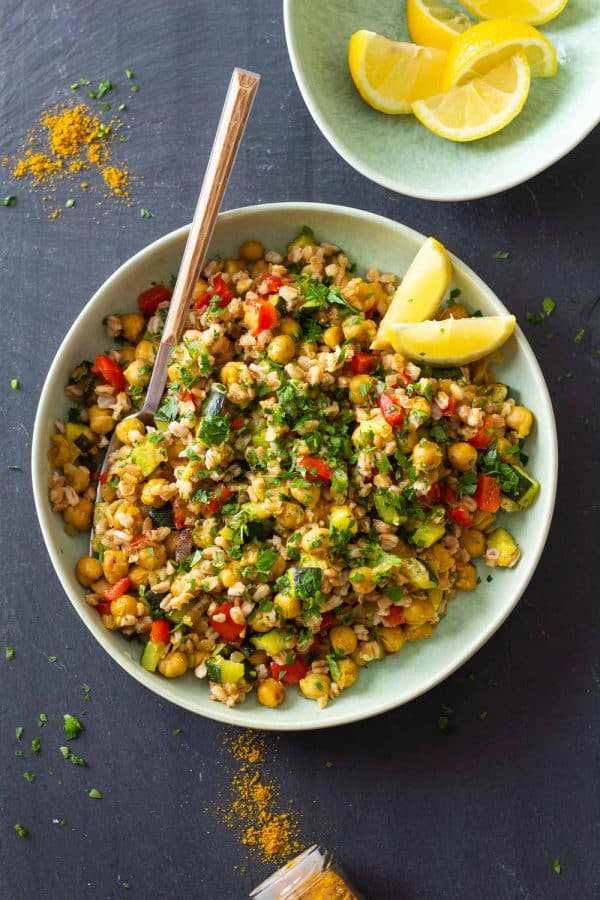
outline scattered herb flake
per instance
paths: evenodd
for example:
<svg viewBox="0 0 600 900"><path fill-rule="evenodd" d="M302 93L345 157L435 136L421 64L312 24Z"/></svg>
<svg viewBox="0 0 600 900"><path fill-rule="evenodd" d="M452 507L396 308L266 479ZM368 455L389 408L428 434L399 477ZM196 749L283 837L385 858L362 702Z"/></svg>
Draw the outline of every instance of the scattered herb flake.
<svg viewBox="0 0 600 900"><path fill-rule="evenodd" d="M64 731L68 741L77 738L83 729L83 725L73 716L69 714L64 714Z"/></svg>
<svg viewBox="0 0 600 900"><path fill-rule="evenodd" d="M326 761L324 765L324 768L332 768L334 764L330 761Z"/></svg>
<svg viewBox="0 0 600 900"><path fill-rule="evenodd" d="M152 213L146 208L141 208L140 211L140 216L143 218L148 218L152 217Z"/></svg>
<svg viewBox="0 0 600 900"><path fill-rule="evenodd" d="M479 718L482 720L488 719L489 713L488 711L482 711L481 713L480 711Z"/></svg>
<svg viewBox="0 0 600 900"><path fill-rule="evenodd" d="M10 662L14 660L15 656L14 648L9 646L5 647L5 659Z"/></svg>
<svg viewBox="0 0 600 900"><path fill-rule="evenodd" d="M26 838L29 833L27 828L18 823L14 825L14 830L20 838Z"/></svg>
<svg viewBox="0 0 600 900"><path fill-rule="evenodd" d="M88 790L88 796L93 799L102 799L103 795L102 792L95 788L93 788Z"/></svg>
<svg viewBox="0 0 600 900"><path fill-rule="evenodd" d="M84 694L84 701L89 702L91 698L90 696L91 692L91 687L88 683L83 683L81 686L82 690Z"/></svg>
<svg viewBox="0 0 600 900"><path fill-rule="evenodd" d="M16 195L7 195L1 201L3 206L8 207L12 207L16 206L17 200Z"/></svg>
<svg viewBox="0 0 600 900"><path fill-rule="evenodd" d="M48 661L53 664L57 662L58 657L54 655L50 655L49 657L48 655Z"/></svg>
<svg viewBox="0 0 600 900"><path fill-rule="evenodd" d="M553 860L552 867L555 874L560 875L561 873L561 864L560 857L559 859L558 857Z"/></svg>
<svg viewBox="0 0 600 900"><path fill-rule="evenodd" d="M574 342L578 344L579 344L583 341L585 334L585 328L581 328L577 333L574 338Z"/></svg>
<svg viewBox="0 0 600 900"><path fill-rule="evenodd" d="M66 200L65 204L65 208L71 208L75 207L76 203L75 199L71 198L70 198Z"/></svg>
<svg viewBox="0 0 600 900"><path fill-rule="evenodd" d="M21 726L19 726L15 728L15 736L17 740L21 740L22 737L24 733L24 728Z"/></svg>
<svg viewBox="0 0 600 900"><path fill-rule="evenodd" d="M182 729L180 728L175 728L172 733L173 733L174 736L178 736L182 733Z"/></svg>
<svg viewBox="0 0 600 900"><path fill-rule="evenodd" d="M133 79L135 77L133 73L130 69L125 69L124 72L125 76L129 79Z"/></svg>
<svg viewBox="0 0 600 900"><path fill-rule="evenodd" d="M40 753L41 747L41 743L40 739L36 737L31 740L31 751L36 755Z"/></svg>
<svg viewBox="0 0 600 900"><path fill-rule="evenodd" d="M59 751L65 760L69 761L74 765L83 766L87 765L84 759L74 754L69 748L65 746L60 746Z"/></svg>
<svg viewBox="0 0 600 900"><path fill-rule="evenodd" d="M437 722L438 729L445 735L452 735L452 727L450 723L449 717L446 715L442 715L438 717Z"/></svg>
<svg viewBox="0 0 600 900"><path fill-rule="evenodd" d="M20 382L17 378L13 378L10 383L12 391L13 390L19 390L21 386Z"/></svg>
<svg viewBox="0 0 600 900"><path fill-rule="evenodd" d="M527 313L526 319L533 324L538 324L545 320L549 316L551 315L555 308L555 302L549 297L545 297L542 302L542 310L534 313Z"/></svg>
<svg viewBox="0 0 600 900"><path fill-rule="evenodd" d="M18 749L14 751L14 756L21 759L24 757L24 753L23 750L19 749Z"/></svg>
<svg viewBox="0 0 600 900"><path fill-rule="evenodd" d="M499 250L494 253L492 258L498 260L505 260L509 258L509 252L507 251L503 251Z"/></svg>
<svg viewBox="0 0 600 900"><path fill-rule="evenodd" d="M138 92L139 90L139 86L136 84L135 84L131 86L131 91L134 92Z"/></svg>
<svg viewBox="0 0 600 900"><path fill-rule="evenodd" d="M24 779L29 783L33 783L34 782L36 777L34 773L28 770L26 770L23 774Z"/></svg>

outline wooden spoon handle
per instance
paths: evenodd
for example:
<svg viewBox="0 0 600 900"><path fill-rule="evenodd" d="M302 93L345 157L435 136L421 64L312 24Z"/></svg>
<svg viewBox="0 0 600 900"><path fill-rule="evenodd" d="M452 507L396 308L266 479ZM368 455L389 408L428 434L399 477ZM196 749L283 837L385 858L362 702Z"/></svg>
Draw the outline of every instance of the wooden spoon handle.
<svg viewBox="0 0 600 900"><path fill-rule="evenodd" d="M260 78L257 74L236 68L233 72L200 193L171 301L162 339L163 343L173 346L178 343L191 299L193 290L198 279L212 235L223 197L251 109Z"/></svg>

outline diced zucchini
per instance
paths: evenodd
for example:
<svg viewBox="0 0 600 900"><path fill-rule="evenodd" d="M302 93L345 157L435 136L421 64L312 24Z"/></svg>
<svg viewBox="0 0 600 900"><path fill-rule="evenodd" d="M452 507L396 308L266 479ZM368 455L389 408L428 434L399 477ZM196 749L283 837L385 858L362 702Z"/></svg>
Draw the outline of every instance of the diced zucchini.
<svg viewBox="0 0 600 900"><path fill-rule="evenodd" d="M293 249L298 247L303 248L303 247L316 244L316 240L313 230L306 226L305 225L297 236L288 246L288 253Z"/></svg>
<svg viewBox="0 0 600 900"><path fill-rule="evenodd" d="M149 511L149 516L155 528L163 527L174 528L174 514L172 504L168 503L163 506L156 508L151 508Z"/></svg>
<svg viewBox="0 0 600 900"><path fill-rule="evenodd" d="M416 529L410 537L410 541L416 546L420 548L428 548L441 539L445 533L445 526L442 524L431 524L421 523Z"/></svg>
<svg viewBox="0 0 600 900"><path fill-rule="evenodd" d="M288 571L289 593L292 598L297 598L306 600L314 598L315 593L321 588L323 574L321 568L316 566L310 567L301 566L291 567Z"/></svg>
<svg viewBox="0 0 600 900"><path fill-rule="evenodd" d="M167 449L161 443L157 444L147 439L137 444L131 455L132 462L140 468L144 477L147 477L153 473L156 468L168 459Z"/></svg>
<svg viewBox="0 0 600 900"><path fill-rule="evenodd" d="M401 573L406 575L414 586L421 589L429 589L434 588L438 585L438 580L436 575L427 565L417 558L399 559Z"/></svg>
<svg viewBox="0 0 600 900"><path fill-rule="evenodd" d="M522 509L528 508L532 503L540 489L540 485L532 476L519 466L511 464L513 469L516 471L520 478L517 496L519 504Z"/></svg>
<svg viewBox="0 0 600 900"><path fill-rule="evenodd" d="M317 556L310 553L302 552L299 561L301 567L310 568L318 568L324 571L328 566L328 562L326 558Z"/></svg>
<svg viewBox="0 0 600 900"><path fill-rule="evenodd" d="M68 441L76 446L83 453L87 453L95 444L95 436L91 429L85 424L70 422L65 423L65 435Z"/></svg>
<svg viewBox="0 0 600 900"><path fill-rule="evenodd" d="M264 650L268 656L272 657L281 653L285 650L287 643L287 639L285 633L280 629L273 629L265 633L256 635L250 638L251 643L259 650Z"/></svg>
<svg viewBox="0 0 600 900"><path fill-rule="evenodd" d="M486 545L488 551L491 550L497 551L497 556L495 560L496 567L512 567L516 564L520 557L520 552L516 542L509 532L502 528L497 528L492 533L487 536Z"/></svg>
<svg viewBox="0 0 600 900"><path fill-rule="evenodd" d="M511 513L517 512L521 511L521 505L516 501L502 494L500 502L500 507L504 512Z"/></svg>
<svg viewBox="0 0 600 900"><path fill-rule="evenodd" d="M204 403L202 410L202 415L205 417L213 417L220 416L224 409L226 401L226 392L222 389L215 387L213 387L210 391Z"/></svg>
<svg viewBox="0 0 600 900"><path fill-rule="evenodd" d="M245 662L242 661L238 662L227 659L217 655L218 656L211 656L206 662L208 680L217 683L239 683L244 679L245 671Z"/></svg>
<svg viewBox="0 0 600 900"><path fill-rule="evenodd" d="M400 514L398 510L393 496L384 492L377 492L374 499L376 509L379 516L385 523L397 526L406 522L407 517Z"/></svg>
<svg viewBox="0 0 600 900"><path fill-rule="evenodd" d="M155 672L161 658L166 651L168 646L167 644L160 642L148 641L143 650L140 661L141 666L146 670L150 672Z"/></svg>

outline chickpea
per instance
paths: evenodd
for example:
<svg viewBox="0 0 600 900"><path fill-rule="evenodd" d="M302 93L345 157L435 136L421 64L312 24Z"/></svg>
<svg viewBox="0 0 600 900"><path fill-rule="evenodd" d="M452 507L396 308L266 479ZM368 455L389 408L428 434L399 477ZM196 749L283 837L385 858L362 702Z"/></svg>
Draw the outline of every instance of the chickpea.
<svg viewBox="0 0 600 900"><path fill-rule="evenodd" d="M118 503L113 511L113 516L119 527L124 527L136 534L142 531L143 517L139 508L134 504L127 501L122 501Z"/></svg>
<svg viewBox="0 0 600 900"><path fill-rule="evenodd" d="M320 487L316 484L307 482L303 484L292 485L289 490L292 497L304 506L313 509L317 506L320 498Z"/></svg>
<svg viewBox="0 0 600 900"><path fill-rule="evenodd" d="M435 625L431 623L425 623L421 625L406 626L404 633L407 641L414 642L429 638L433 633Z"/></svg>
<svg viewBox="0 0 600 900"><path fill-rule="evenodd" d="M164 506L167 501L160 496L160 491L169 485L169 481L165 478L151 478L143 486L141 494L141 500L142 504L156 508Z"/></svg>
<svg viewBox="0 0 600 900"><path fill-rule="evenodd" d="M335 651L348 655L352 654L356 648L358 642L356 634L351 627L344 625L333 626L329 632L329 638L332 646Z"/></svg>
<svg viewBox="0 0 600 900"><path fill-rule="evenodd" d="M220 371L221 382L227 386L237 384L249 383L251 379L249 367L243 363L231 361L225 364Z"/></svg>
<svg viewBox="0 0 600 900"><path fill-rule="evenodd" d="M232 276L245 269L245 265L244 261L240 259L229 258L225 260L224 265L223 271L227 274Z"/></svg>
<svg viewBox="0 0 600 900"><path fill-rule="evenodd" d="M338 660L337 664L339 675L334 676L334 680L341 690L346 689L352 686L358 678L358 667L354 660L348 658Z"/></svg>
<svg viewBox="0 0 600 900"><path fill-rule="evenodd" d="M414 429L419 428L430 417L431 411L431 407L429 402L425 397L417 396L412 398L409 411L408 418L409 425Z"/></svg>
<svg viewBox="0 0 600 900"><path fill-rule="evenodd" d="M361 594L367 594L372 592L376 585L375 576L372 568L363 566L352 569L349 579L356 593Z"/></svg>
<svg viewBox="0 0 600 900"><path fill-rule="evenodd" d="M354 405L367 406L372 405L373 396L377 383L375 379L366 374L360 374L350 378L348 386L349 398Z"/></svg>
<svg viewBox="0 0 600 900"><path fill-rule="evenodd" d="M473 468L477 460L477 450L472 446L464 441L451 444L448 448L448 459L453 468L461 472L465 472Z"/></svg>
<svg viewBox="0 0 600 900"><path fill-rule="evenodd" d="M298 322L291 318L287 317L280 322L280 330L281 334L291 337L296 342L300 340L302 336L302 330Z"/></svg>
<svg viewBox="0 0 600 900"><path fill-rule="evenodd" d="M65 463L64 468L64 473L67 479L75 491L80 494L84 492L89 487L90 481L90 471L84 466L77 466L71 463Z"/></svg>
<svg viewBox="0 0 600 900"><path fill-rule="evenodd" d="M101 577L100 579L92 584L92 591L97 594L101 597L104 598L107 592L111 587L104 577Z"/></svg>
<svg viewBox="0 0 600 900"><path fill-rule="evenodd" d="M383 647L387 654L394 654L400 651L405 644L406 640L403 630L398 627L379 627L377 630L378 637Z"/></svg>
<svg viewBox="0 0 600 900"><path fill-rule="evenodd" d="M123 337L132 343L137 343L140 339L145 330L146 326L145 320L143 316L135 313L125 314L120 316Z"/></svg>
<svg viewBox="0 0 600 900"><path fill-rule="evenodd" d="M110 584L114 584L124 577L128 574L129 565L126 555L120 550L114 550L110 549L105 551L102 564L104 576Z"/></svg>
<svg viewBox="0 0 600 900"><path fill-rule="evenodd" d="M268 269L268 265L264 259L258 259L251 267L251 276L255 281L259 281Z"/></svg>
<svg viewBox="0 0 600 900"><path fill-rule="evenodd" d="M344 334L342 328L336 325L337 326L331 326L324 331L322 337L323 341L329 348L334 349L341 345L344 339Z"/></svg>
<svg viewBox="0 0 600 900"><path fill-rule="evenodd" d="M345 504L340 506L332 506L330 514L330 529L335 532L346 533L352 535L356 534L358 529L358 523L350 507Z"/></svg>
<svg viewBox="0 0 600 900"><path fill-rule="evenodd" d="M286 364L294 357L296 348L292 337L285 334L280 334L273 338L269 344L267 350L267 355L272 362L280 364Z"/></svg>
<svg viewBox="0 0 600 900"><path fill-rule="evenodd" d="M343 336L346 340L353 341L361 345L370 345L375 338L377 331L377 326L372 320L366 319L360 316L349 316L344 321L342 325Z"/></svg>
<svg viewBox="0 0 600 900"><path fill-rule="evenodd" d="M82 498L76 506L70 506L66 508L63 514L65 523L65 529L69 534L86 531L91 528L94 504L90 499Z"/></svg>
<svg viewBox="0 0 600 900"><path fill-rule="evenodd" d="M225 567L219 574L219 578L221 583L225 588L229 588L236 584L239 579L239 571L237 571L232 567Z"/></svg>
<svg viewBox="0 0 600 900"><path fill-rule="evenodd" d="M529 409L519 406L515 406L506 418L506 423L511 429L515 430L520 439L524 439L530 434L533 424L533 414Z"/></svg>
<svg viewBox="0 0 600 900"><path fill-rule="evenodd" d="M299 687L301 692L306 698L316 700L327 698L331 681L328 676L314 673L308 673L299 683Z"/></svg>
<svg viewBox="0 0 600 900"><path fill-rule="evenodd" d="M274 599L274 605L277 612L281 615L283 619L294 619L298 617L302 610L300 600L295 597L291 597L282 593L278 593Z"/></svg>
<svg viewBox="0 0 600 900"><path fill-rule="evenodd" d="M269 611L257 609L253 612L250 623L252 630L261 633L265 633L278 626L281 622L278 611L275 606Z"/></svg>
<svg viewBox="0 0 600 900"><path fill-rule="evenodd" d="M140 549L138 555L138 565L150 571L157 570L166 563L167 554L164 544L153 544Z"/></svg>
<svg viewBox="0 0 600 900"><path fill-rule="evenodd" d="M282 575L286 568L286 561L283 557L279 556L272 566L270 573L271 577L278 577Z"/></svg>
<svg viewBox="0 0 600 900"><path fill-rule="evenodd" d="M420 625L430 621L435 621L436 615L433 605L428 599L420 599L416 598L410 606L404 609L404 614L405 620L408 625Z"/></svg>
<svg viewBox="0 0 600 900"><path fill-rule="evenodd" d="M455 583L456 588L466 591L471 591L476 588L477 576L477 572L476 567L469 563L464 566L462 570L460 570L459 576Z"/></svg>
<svg viewBox="0 0 600 900"><path fill-rule="evenodd" d="M133 432L138 432L143 436L145 433L145 426L140 419L134 417L127 418L118 423L115 430L118 438L123 444L131 444L133 442L130 436Z"/></svg>
<svg viewBox="0 0 600 900"><path fill-rule="evenodd" d="M288 502L283 501L281 511L276 517L276 521L279 525L287 530L293 531L303 523L304 519L304 511L298 503Z"/></svg>
<svg viewBox="0 0 600 900"><path fill-rule="evenodd" d="M379 415L375 417L367 420L361 421L355 430L352 435L352 442L357 448L374 447L377 449L383 449L394 437L392 427Z"/></svg>
<svg viewBox="0 0 600 900"><path fill-rule="evenodd" d="M315 526L311 528L302 536L301 543L301 549L308 553L313 553L319 556L327 554L329 546L329 533L327 529Z"/></svg>
<svg viewBox="0 0 600 900"><path fill-rule="evenodd" d="M120 365L127 364L131 362L135 359L135 348L132 346L123 346L119 352L119 361Z"/></svg>
<svg viewBox="0 0 600 900"><path fill-rule="evenodd" d="M396 436L396 442L399 449L403 454L407 455L412 452L412 451L420 439L417 431L410 431Z"/></svg>
<svg viewBox="0 0 600 900"><path fill-rule="evenodd" d="M79 455L79 451L77 447L72 444L61 434L53 434L50 439L53 445L48 452L48 460L51 466L55 468L63 467L68 462L74 462Z"/></svg>
<svg viewBox="0 0 600 900"><path fill-rule="evenodd" d="M185 446L180 440L176 440L169 445L167 449L168 459L170 463L174 463L176 461L180 459L180 455L185 448Z"/></svg>
<svg viewBox="0 0 600 900"><path fill-rule="evenodd" d="M202 549L209 547L213 545L213 539L217 530L213 520L207 519L209 520L203 520L197 524L193 531L192 537L194 545Z"/></svg>
<svg viewBox="0 0 600 900"><path fill-rule="evenodd" d="M309 341L304 341L300 343L298 350L298 356L306 356L311 358L315 358L317 353L318 347L316 343Z"/></svg>
<svg viewBox="0 0 600 900"><path fill-rule="evenodd" d="M255 262L263 257L265 252L263 244L256 240L247 240L238 248L238 256L243 260L251 262Z"/></svg>
<svg viewBox="0 0 600 900"><path fill-rule="evenodd" d="M360 643L352 655L353 661L360 667L367 665L368 663L382 659L385 654L381 644L376 640L372 640L366 642Z"/></svg>
<svg viewBox="0 0 600 900"><path fill-rule="evenodd" d="M434 442L423 439L414 447L412 454L412 461L414 466L418 471L429 470L438 467L443 462L443 454L441 448Z"/></svg>
<svg viewBox="0 0 600 900"><path fill-rule="evenodd" d="M111 602L111 614L116 617L122 617L127 615L131 615L135 616L137 612L137 599L133 596L129 594L123 594L122 596Z"/></svg>
<svg viewBox="0 0 600 900"><path fill-rule="evenodd" d="M143 361L147 363L153 364L156 356L156 346L150 341L144 339L138 343L135 349L135 359Z"/></svg>
<svg viewBox="0 0 600 900"><path fill-rule="evenodd" d="M149 573L147 569L145 569L138 565L134 565L129 571L128 576L131 581L132 587L137 588L143 585L147 585L149 577Z"/></svg>
<svg viewBox="0 0 600 900"><path fill-rule="evenodd" d="M124 372L124 376L127 382L132 386L142 388L147 386L149 382L151 369L147 362L141 359L136 359L128 365Z"/></svg>
<svg viewBox="0 0 600 900"><path fill-rule="evenodd" d="M465 307L460 304L454 304L453 306L443 309L437 316L437 320L445 320L450 318L459 319L463 319L468 317L468 313Z"/></svg>
<svg viewBox="0 0 600 900"><path fill-rule="evenodd" d="M486 547L486 542L484 534L480 531L476 529L469 529L463 532L462 539L464 547L471 557L476 558L484 555Z"/></svg>
<svg viewBox="0 0 600 900"><path fill-rule="evenodd" d="M106 628L109 630L115 630L117 627L114 617L110 614L102 614L101 618L104 626Z"/></svg>
<svg viewBox="0 0 600 900"><path fill-rule="evenodd" d="M84 587L90 587L93 583L97 581L102 577L103 573L102 567L98 559L88 556L83 556L77 561L75 572L78 580Z"/></svg>
<svg viewBox="0 0 600 900"><path fill-rule="evenodd" d="M89 422L89 426L94 433L104 435L111 431L115 423L113 419L111 410L103 409L95 404L88 408Z"/></svg>
<svg viewBox="0 0 600 900"><path fill-rule="evenodd" d="M183 676L186 672L188 668L188 661L186 655L180 651L175 651L168 654L158 662L158 668L161 674L168 678L175 678Z"/></svg>
<svg viewBox="0 0 600 900"><path fill-rule="evenodd" d="M270 708L276 708L286 699L286 690L284 685L279 681L273 678L267 678L259 681L257 688L257 698L258 702Z"/></svg>
<svg viewBox="0 0 600 900"><path fill-rule="evenodd" d="M497 439L497 451L502 461L508 463L515 462L517 457L515 453L515 445L511 443L508 439L502 437Z"/></svg>

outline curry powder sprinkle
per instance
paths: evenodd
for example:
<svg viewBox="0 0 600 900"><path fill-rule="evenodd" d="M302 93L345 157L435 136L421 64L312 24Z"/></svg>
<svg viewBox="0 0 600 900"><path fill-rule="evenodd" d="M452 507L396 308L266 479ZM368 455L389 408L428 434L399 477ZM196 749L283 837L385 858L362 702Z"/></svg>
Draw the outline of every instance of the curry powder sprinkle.
<svg viewBox="0 0 600 900"><path fill-rule="evenodd" d="M236 764L236 770L231 779L230 796L228 806L219 810L222 820L226 826L237 832L242 844L250 848L263 862L276 863L284 862L301 851L299 816L295 811L280 811L278 802L280 794L279 785L264 776L262 769L264 758L264 738L253 732L244 732L229 742L227 746Z"/></svg>

